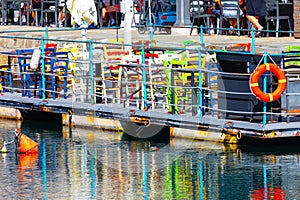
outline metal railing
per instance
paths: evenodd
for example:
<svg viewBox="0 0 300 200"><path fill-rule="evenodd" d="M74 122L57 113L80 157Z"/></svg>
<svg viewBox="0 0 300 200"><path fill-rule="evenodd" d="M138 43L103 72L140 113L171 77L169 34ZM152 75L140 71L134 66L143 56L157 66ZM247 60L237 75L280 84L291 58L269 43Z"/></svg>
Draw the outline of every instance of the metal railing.
<svg viewBox="0 0 300 200"><path fill-rule="evenodd" d="M245 120L245 118L266 124L269 121L275 121L290 120L290 117L296 115L297 105L297 98L300 94L294 91L297 85L300 76L299 72L290 73L285 71L288 80L294 78L292 82L287 81L287 88L294 93L285 92L281 97L281 101L268 103L258 101L249 88L249 79L253 69L248 69L242 73L238 72L225 71L214 56L220 52L224 52L241 55L255 55L249 52L233 52L221 50L208 50L202 43L192 47L159 47L170 53L161 53L159 58L146 58L147 53L151 48L143 43L133 45L120 42L71 40L53 39L49 38L47 33L47 38L39 37L1 36L0 38L37 41L33 48L41 48L41 67L40 71L19 72L17 60L20 56L11 52L2 54L8 56L12 59L10 66L3 65L0 71L1 75L2 91L28 97L28 91L37 92L35 98L47 99L56 97L60 99L64 98L69 102L83 102L91 104L110 104L115 106L145 110L151 110L162 113L179 114L183 116L227 118L235 118ZM111 80L101 77L102 70L110 68L111 63L105 58L104 45L120 46L124 49L129 46L134 46L140 49L139 60L124 60L123 65L117 65L122 68L120 80L113 76ZM55 59L55 55L45 55L45 43L55 43L59 46L57 51L69 51L69 73L63 75L49 70L50 65L47 60ZM188 61L181 57L187 52L196 52L198 56L198 63L194 63L195 71L186 71L178 70L183 66L178 66L174 69L165 62L172 59L180 59L186 66ZM67 90L60 89L56 90L52 86L52 81L66 78L68 82ZM22 77L29 77L33 75L39 76L40 80L34 88L24 86L28 80L22 79ZM266 73L263 85L271 91L276 81L272 75ZM282 56L281 54L275 55L264 54L256 66L270 61L269 56ZM155 70L159 70L161 81L153 80L150 74L155 65ZM108 88L118 87L118 90L109 93ZM232 82L241 89L237 90L231 87ZM102 91L96 91L96 84L100 84ZM201 64L202 57L206 58L205 66ZM87 52L83 51L82 45L87 45ZM58 95L61 93L69 93L64 95ZM130 76L135 79L126 79ZM179 79L175 78L177 72ZM278 63L270 59L274 64ZM132 85L135 89L129 89ZM290 109L292 103L294 108ZM102 92L107 89L107 93ZM256 106L260 106L259 110Z"/></svg>

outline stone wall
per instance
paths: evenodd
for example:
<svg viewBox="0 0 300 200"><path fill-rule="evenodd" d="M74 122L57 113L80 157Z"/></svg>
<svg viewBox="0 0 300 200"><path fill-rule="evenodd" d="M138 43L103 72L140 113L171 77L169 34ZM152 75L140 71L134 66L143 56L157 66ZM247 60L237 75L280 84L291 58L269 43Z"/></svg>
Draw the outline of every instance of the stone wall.
<svg viewBox="0 0 300 200"><path fill-rule="evenodd" d="M40 46L41 42L40 40L32 39L32 36L28 36L28 38L25 36L21 36L25 38L0 38L1 49L12 49L27 48L31 48ZM14 37L13 35L12 37Z"/></svg>

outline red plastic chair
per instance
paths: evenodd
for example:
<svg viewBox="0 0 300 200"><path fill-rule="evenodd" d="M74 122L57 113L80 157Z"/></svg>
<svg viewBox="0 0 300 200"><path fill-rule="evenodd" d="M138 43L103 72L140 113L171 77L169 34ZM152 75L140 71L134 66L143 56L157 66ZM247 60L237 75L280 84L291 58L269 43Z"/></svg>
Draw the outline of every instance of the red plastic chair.
<svg viewBox="0 0 300 200"><path fill-rule="evenodd" d="M251 50L251 43L238 43L236 44L230 44L225 47L226 50L231 51L246 52L250 52Z"/></svg>

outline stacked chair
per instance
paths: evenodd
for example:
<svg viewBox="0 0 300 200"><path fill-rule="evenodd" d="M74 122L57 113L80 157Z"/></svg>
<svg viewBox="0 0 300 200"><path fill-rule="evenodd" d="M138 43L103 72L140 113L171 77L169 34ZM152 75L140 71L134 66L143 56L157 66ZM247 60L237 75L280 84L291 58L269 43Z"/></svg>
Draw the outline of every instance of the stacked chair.
<svg viewBox="0 0 300 200"><path fill-rule="evenodd" d="M123 56L127 55L130 53L125 51L123 45L111 43L112 44L103 44L103 53L102 58L103 62L101 64L99 76L96 76L94 80L95 94L96 102L104 102L105 104L112 103L120 103L121 95L122 68L117 65L121 62Z"/></svg>
<svg viewBox="0 0 300 200"><path fill-rule="evenodd" d="M300 46L288 46L285 51L282 52L282 60L283 70L285 71L285 75L287 80L286 83L287 83L286 90L282 97L281 96L282 101L281 103L283 106L287 114L287 122L290 122L291 118L291 116L297 116L299 112L300 108L299 91L298 87L300 79Z"/></svg>
<svg viewBox="0 0 300 200"><path fill-rule="evenodd" d="M18 58L18 62L20 71L20 76L21 88L22 96L35 97L41 98L44 93L46 97L58 98L61 92L64 98L68 98L68 90L72 85L72 78L69 73L69 53L62 51L57 51L56 45L51 45L47 44L46 48L44 48L44 56L40 55L35 55L35 49L20 49L16 50ZM44 80L42 77L42 68L44 65L45 75ZM45 85L45 89L44 91L43 85ZM34 67L33 62L36 66Z"/></svg>
<svg viewBox="0 0 300 200"><path fill-rule="evenodd" d="M51 65L50 74L51 72L50 79L50 86L52 94L53 99L57 98L60 92L63 91L63 97L66 99L68 95L68 90L70 86L71 88L72 82L71 84L72 79L68 77L69 63L69 53L67 52L54 52L51 56L51 61L50 67Z"/></svg>
<svg viewBox="0 0 300 200"><path fill-rule="evenodd" d="M176 59L169 60L164 62L165 65L166 75L168 82L168 92L169 112L175 114L190 112L192 110L196 110L192 107L198 105L198 101L196 101L196 105L192 105L191 99L193 95L195 96L199 95L198 91L196 88L199 83L198 77L202 78L202 83L205 83L204 74L202 73L199 77L199 73L193 73L194 78L195 79L191 80L192 74L188 72L180 72L177 70L172 69L175 68L183 68L187 69L192 68L198 69L200 68L204 68L205 64L206 56L200 51L199 53L198 48L200 44L191 40L186 40L182 42L182 46L183 50L181 52L181 57ZM174 85L172 85L171 80L173 74L173 81L172 79Z"/></svg>

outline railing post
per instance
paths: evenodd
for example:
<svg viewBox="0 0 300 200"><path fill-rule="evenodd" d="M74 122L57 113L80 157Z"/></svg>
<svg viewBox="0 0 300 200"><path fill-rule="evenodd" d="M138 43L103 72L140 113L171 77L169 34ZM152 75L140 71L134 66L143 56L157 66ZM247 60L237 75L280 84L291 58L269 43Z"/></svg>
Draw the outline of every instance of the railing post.
<svg viewBox="0 0 300 200"><path fill-rule="evenodd" d="M47 41L44 43L48 44L49 35L49 31L47 26L45 29L45 39L46 37L45 41Z"/></svg>
<svg viewBox="0 0 300 200"><path fill-rule="evenodd" d="M251 40L251 53L254 54L255 54L255 38L254 29L252 25L251 32L251 37L252 35Z"/></svg>
<svg viewBox="0 0 300 200"><path fill-rule="evenodd" d="M149 20L149 24L150 28L149 29L150 41L152 41L153 40L154 30L152 19L151 16L152 18L152 12L151 7L152 9L151 5L151 1L149 0L148 2L149 14L148 12Z"/></svg>
<svg viewBox="0 0 300 200"><path fill-rule="evenodd" d="M266 125L267 123L267 113L266 115L267 109L267 104L265 101L263 104L263 124ZM266 93L267 93L267 78L265 74L263 77L263 92ZM264 63L267 63L267 54L265 51L263 55L264 59Z"/></svg>
<svg viewBox="0 0 300 200"><path fill-rule="evenodd" d="M45 83L45 46L44 37L41 37L41 48L42 64L42 73L41 71L42 75L41 79L42 81L42 99L44 100L46 98L45 91L46 86Z"/></svg>
<svg viewBox="0 0 300 200"><path fill-rule="evenodd" d="M203 95L202 91L203 93L202 82L202 62L201 47L198 47L198 66L199 70L198 77L198 89L199 87L198 91L199 97L200 115L200 119L202 119L203 115Z"/></svg>
<svg viewBox="0 0 300 200"><path fill-rule="evenodd" d="M91 89L90 87L91 99L91 104L92 104L96 103L94 101L94 77L93 62L93 41L91 38L89 41L89 67L90 79L90 83Z"/></svg>
<svg viewBox="0 0 300 200"><path fill-rule="evenodd" d="M204 40L203 31L203 25L201 25L200 28L200 44L204 44Z"/></svg>
<svg viewBox="0 0 300 200"><path fill-rule="evenodd" d="M143 108L147 108L147 91L146 80L148 79L146 79L145 58L145 49L144 42L142 42L142 53L141 51L142 55L142 70L143 84L143 88L142 86L143 92Z"/></svg>

